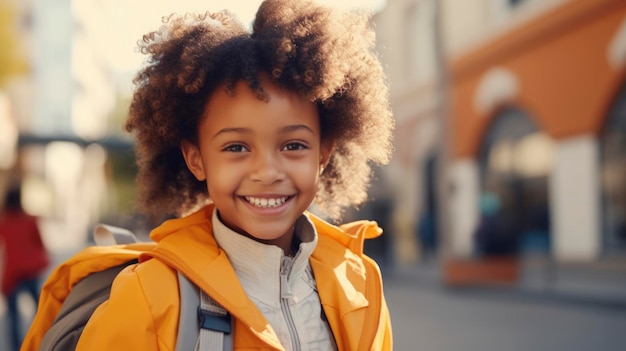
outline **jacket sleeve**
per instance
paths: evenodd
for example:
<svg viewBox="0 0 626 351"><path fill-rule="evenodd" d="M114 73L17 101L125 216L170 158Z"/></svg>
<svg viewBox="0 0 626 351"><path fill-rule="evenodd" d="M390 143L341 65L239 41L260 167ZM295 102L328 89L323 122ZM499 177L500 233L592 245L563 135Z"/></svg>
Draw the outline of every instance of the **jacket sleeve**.
<svg viewBox="0 0 626 351"><path fill-rule="evenodd" d="M370 290L376 292L371 296L370 302L375 304L378 311L378 319L379 323L375 332L375 336L369 350L376 351L389 351L393 350L393 342L391 322L391 318L384 294L382 275L375 261L368 257L364 257L364 263L371 276L369 280L373 287L374 288ZM378 295L380 298L374 298L374 295Z"/></svg>
<svg viewBox="0 0 626 351"><path fill-rule="evenodd" d="M98 307L88 322L79 340L76 350L87 350L91 351L120 349L129 350L173 350L175 343L175 338L178 319L178 301L176 281L172 282L168 279L159 279L158 272L138 272L144 268L149 271L149 267L141 267L141 264L129 266L118 275L113 283L109 300Z"/></svg>
<svg viewBox="0 0 626 351"><path fill-rule="evenodd" d="M374 341L374 345L372 346L372 350L393 350L393 346L391 322L390 314L385 300L383 299L383 303L381 311L381 321L380 328Z"/></svg>

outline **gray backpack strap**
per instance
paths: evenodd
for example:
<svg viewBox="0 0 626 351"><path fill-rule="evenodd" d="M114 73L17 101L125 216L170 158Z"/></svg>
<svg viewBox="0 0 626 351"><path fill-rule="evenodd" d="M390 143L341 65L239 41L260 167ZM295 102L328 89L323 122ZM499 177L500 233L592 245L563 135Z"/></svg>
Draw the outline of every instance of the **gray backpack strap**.
<svg viewBox="0 0 626 351"><path fill-rule="evenodd" d="M195 345L198 338L199 325L196 312L199 305L199 292L195 285L179 272L177 272L180 297L180 312L177 338L176 345L176 351L188 351L195 350Z"/></svg>
<svg viewBox="0 0 626 351"><path fill-rule="evenodd" d="M228 351L233 350L233 342L231 330L231 320L230 316L225 309L198 288L188 279L178 271L180 298L180 313L178 333L176 345L176 351Z"/></svg>
<svg viewBox="0 0 626 351"><path fill-rule="evenodd" d="M215 350L233 350L232 342L231 323L230 316L226 310L216 302L207 294L201 290L201 303L198 312L200 327L198 342L196 345L196 351Z"/></svg>

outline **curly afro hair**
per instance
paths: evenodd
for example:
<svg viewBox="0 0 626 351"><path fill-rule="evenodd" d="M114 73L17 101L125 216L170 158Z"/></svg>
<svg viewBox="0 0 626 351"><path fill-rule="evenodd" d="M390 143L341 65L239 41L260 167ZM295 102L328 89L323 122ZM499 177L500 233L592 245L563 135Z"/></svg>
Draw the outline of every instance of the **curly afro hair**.
<svg viewBox="0 0 626 351"><path fill-rule="evenodd" d="M267 99L257 75L265 71L276 84L317 104L323 141L333 141L336 147L321 177L315 205L331 219L338 220L345 207L365 202L371 177L371 165L388 163L391 152L391 138L394 122L389 103L388 85L379 60L373 50L375 38L366 13L340 10L301 0L265 0L258 9L251 32L226 10L216 13L172 15L164 19L161 28L144 36L138 44L141 52L149 56L145 64L134 79L135 89L125 130L135 134L138 171L139 204L143 211L155 218L184 214L210 201L205 182L198 181L187 168L180 148L182 139L197 143L198 126L207 100L216 88L231 92L237 82L244 81L260 99Z"/></svg>

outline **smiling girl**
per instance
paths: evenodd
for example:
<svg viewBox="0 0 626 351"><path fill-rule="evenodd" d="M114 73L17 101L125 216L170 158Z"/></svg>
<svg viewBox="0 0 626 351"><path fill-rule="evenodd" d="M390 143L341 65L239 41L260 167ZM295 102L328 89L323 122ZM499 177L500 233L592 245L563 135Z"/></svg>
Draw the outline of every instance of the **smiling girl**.
<svg viewBox="0 0 626 351"><path fill-rule="evenodd" d="M179 262L176 270L148 254L138 264L128 267L114 280L110 299L99 307L86 326L77 348L83 350L173 350L176 344L179 308L177 268L231 314L234 349L299 350L392 350L391 326L377 263L363 254L363 239L380 235L381 231L374 222L362 221L336 227L306 211L314 203L329 220L338 222L343 208L365 202L372 163L385 164L390 157L393 120L388 101L388 89L381 65L373 51L374 37L365 14L328 8L308 1L288 0L267 0L260 5L251 33L227 11L198 15L170 16L159 30L146 35L140 43L141 52L150 55L146 65L139 73L126 127L136 138L140 202L145 212L155 217L174 217L152 231L151 238L158 243L155 250Z"/></svg>

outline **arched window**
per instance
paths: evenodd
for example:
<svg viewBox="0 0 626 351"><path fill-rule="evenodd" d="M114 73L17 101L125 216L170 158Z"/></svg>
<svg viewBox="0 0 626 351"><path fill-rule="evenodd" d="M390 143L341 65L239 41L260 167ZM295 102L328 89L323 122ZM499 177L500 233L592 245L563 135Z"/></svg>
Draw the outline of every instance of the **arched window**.
<svg viewBox="0 0 626 351"><path fill-rule="evenodd" d="M621 89L609 113L605 127L600 137L601 163L602 213L604 251L626 251L626 83Z"/></svg>
<svg viewBox="0 0 626 351"><path fill-rule="evenodd" d="M525 112L519 109L509 108L501 111L494 119L484 137L478 156L481 186L481 217L498 215L500 222L506 223L499 230L504 238L498 239L511 242L516 245L516 249L547 252L550 247L550 219L548 201L548 185L547 178L552 166L553 144L551 138L539 130Z"/></svg>

